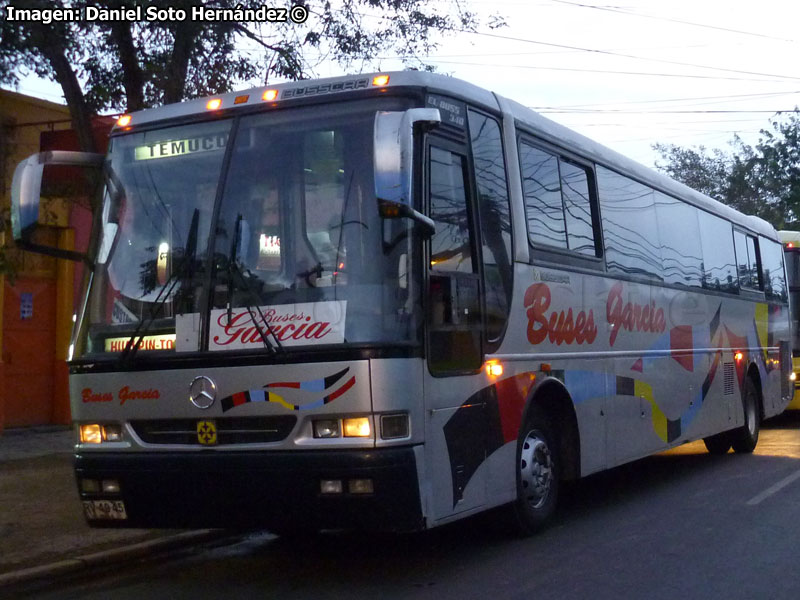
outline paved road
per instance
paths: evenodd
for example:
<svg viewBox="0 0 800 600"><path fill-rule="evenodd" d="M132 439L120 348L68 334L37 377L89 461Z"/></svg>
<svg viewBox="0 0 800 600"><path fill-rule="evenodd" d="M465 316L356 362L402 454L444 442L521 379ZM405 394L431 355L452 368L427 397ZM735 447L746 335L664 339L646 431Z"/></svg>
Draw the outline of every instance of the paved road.
<svg viewBox="0 0 800 600"><path fill-rule="evenodd" d="M493 518L476 518L423 534L407 536L326 535L293 545L265 534L254 535L237 544L184 555L165 562L137 564L111 575L34 594L36 598L141 600L145 599L262 598L300 599L353 598L449 598L670 599L791 599L800 598L800 417L774 421L764 431L756 455L710 456L698 442L582 481L568 491L554 527L529 540L510 537Z"/></svg>

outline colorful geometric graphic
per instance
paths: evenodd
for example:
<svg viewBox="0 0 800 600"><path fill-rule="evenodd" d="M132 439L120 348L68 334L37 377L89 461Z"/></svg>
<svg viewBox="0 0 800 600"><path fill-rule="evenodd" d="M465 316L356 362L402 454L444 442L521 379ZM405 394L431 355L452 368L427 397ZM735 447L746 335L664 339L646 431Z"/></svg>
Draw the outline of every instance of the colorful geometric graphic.
<svg viewBox="0 0 800 600"><path fill-rule="evenodd" d="M221 400L222 411L226 412L236 407L252 402L274 402L289 410L297 411L308 410L321 407L331 402L341 396L355 384L357 377L353 376L336 390L318 399L298 405L287 402L282 396L264 389L257 389L238 392ZM349 371L349 367L328 377L305 381L275 382L265 384L263 388L285 388L316 392L323 392L332 387Z"/></svg>

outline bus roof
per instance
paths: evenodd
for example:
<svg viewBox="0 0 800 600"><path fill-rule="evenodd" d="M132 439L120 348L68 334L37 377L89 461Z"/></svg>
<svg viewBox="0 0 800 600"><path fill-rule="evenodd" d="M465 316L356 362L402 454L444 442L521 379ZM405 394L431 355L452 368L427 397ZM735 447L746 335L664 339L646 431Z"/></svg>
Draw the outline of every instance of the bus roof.
<svg viewBox="0 0 800 600"><path fill-rule="evenodd" d="M707 211L717 214L743 228L777 241L778 237L770 224L758 217L745 215L717 201L539 114L518 102L504 98L479 86L449 76L417 71L362 74L313 80L290 82L200 98L131 113L124 126L118 124L113 132L118 133L143 125L175 120L222 110L231 112L260 104L275 107L288 100L319 98L330 98L342 93L385 89L414 87L459 98L513 118L520 126L541 139L669 194L683 199Z"/></svg>

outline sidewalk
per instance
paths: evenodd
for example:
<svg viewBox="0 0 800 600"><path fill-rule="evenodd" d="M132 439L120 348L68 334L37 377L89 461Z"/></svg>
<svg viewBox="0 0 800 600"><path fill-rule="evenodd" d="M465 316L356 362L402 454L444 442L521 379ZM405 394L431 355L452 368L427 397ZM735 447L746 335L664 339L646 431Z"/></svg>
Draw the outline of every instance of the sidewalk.
<svg viewBox="0 0 800 600"><path fill-rule="evenodd" d="M120 529L93 529L86 525L72 470L73 429L64 427L35 427L22 429L7 429L0 436L0 587L71 572L85 568L146 555L152 552L211 538L222 533L208 530L185 532L176 530Z"/></svg>

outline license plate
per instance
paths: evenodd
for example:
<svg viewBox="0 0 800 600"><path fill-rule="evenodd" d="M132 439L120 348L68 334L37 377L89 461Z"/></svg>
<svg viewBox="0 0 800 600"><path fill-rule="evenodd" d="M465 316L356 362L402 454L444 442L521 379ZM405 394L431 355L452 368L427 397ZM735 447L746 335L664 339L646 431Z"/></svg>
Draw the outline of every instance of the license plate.
<svg viewBox="0 0 800 600"><path fill-rule="evenodd" d="M84 511L87 519L92 520L123 520L127 519L127 515L123 501L119 500L114 501L104 500L83 501Z"/></svg>

